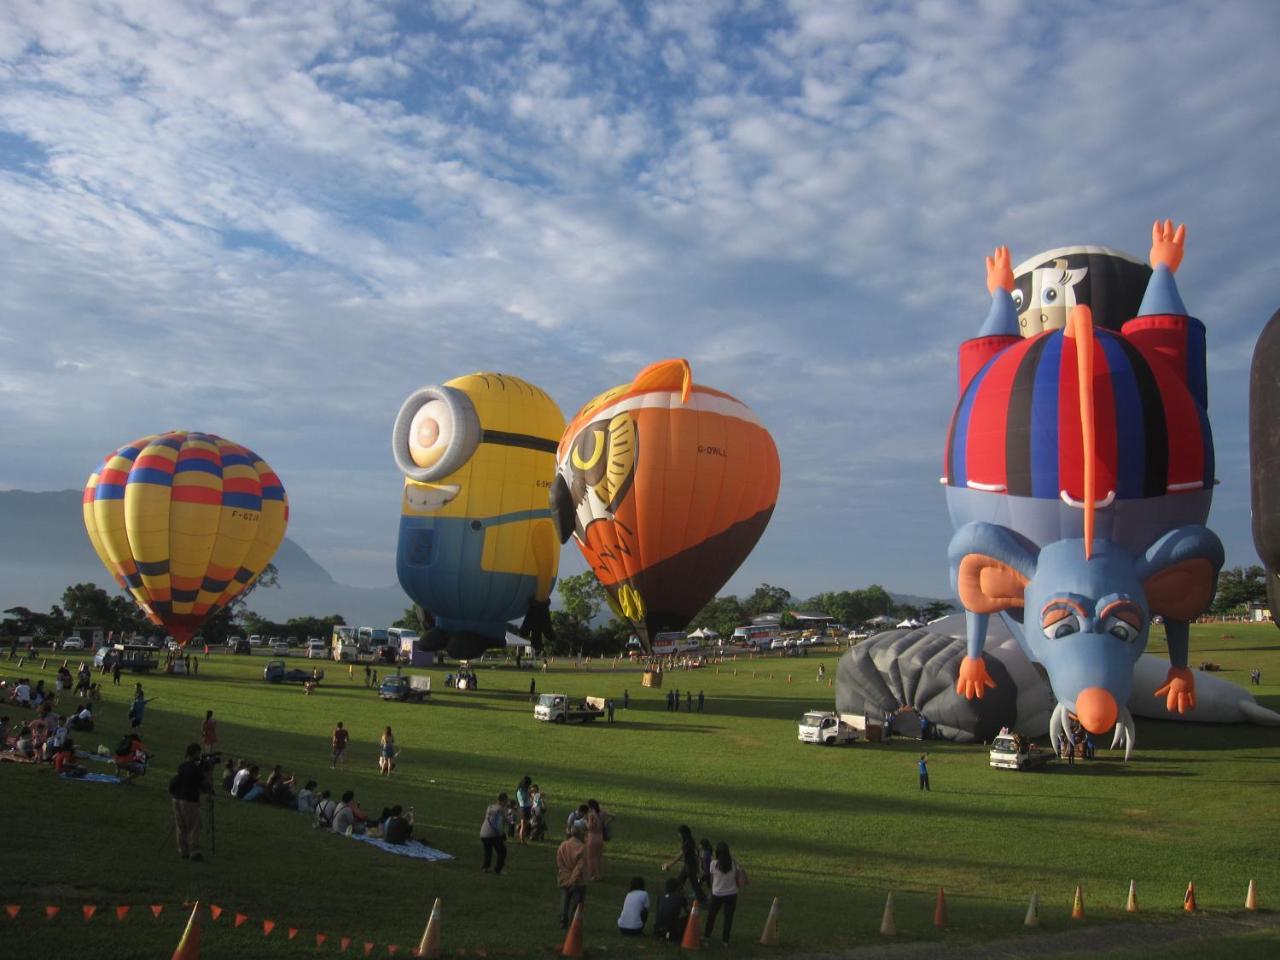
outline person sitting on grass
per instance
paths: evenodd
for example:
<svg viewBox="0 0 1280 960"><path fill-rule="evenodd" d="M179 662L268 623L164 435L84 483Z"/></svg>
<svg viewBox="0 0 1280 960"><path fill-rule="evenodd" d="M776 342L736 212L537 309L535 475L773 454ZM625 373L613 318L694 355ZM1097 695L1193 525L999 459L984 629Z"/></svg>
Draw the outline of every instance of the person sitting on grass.
<svg viewBox="0 0 1280 960"><path fill-rule="evenodd" d="M297 801L291 789L295 782L295 777L291 776L287 778L283 776L281 765L277 764L273 768L272 772L267 779L265 788L269 802L279 805L293 807Z"/></svg>
<svg viewBox="0 0 1280 960"><path fill-rule="evenodd" d="M316 792L317 783L313 780L308 780L303 789L298 792L295 802L297 811L310 815L314 814L318 799Z"/></svg>
<svg viewBox="0 0 1280 960"><path fill-rule="evenodd" d="M130 733L125 735L117 747L114 758L118 773L126 774L125 783L132 783L136 778L145 774L147 769L147 762L153 756L146 751L140 736L135 733Z"/></svg>
<svg viewBox="0 0 1280 960"><path fill-rule="evenodd" d="M398 803L391 808L390 815L383 824L383 838L385 842L397 845L402 845L408 842L411 838L414 826L414 816L412 806L405 817L402 807Z"/></svg>
<svg viewBox="0 0 1280 960"><path fill-rule="evenodd" d="M367 817L360 810L355 801L353 791L347 790L342 795L341 801L338 805L332 819L332 831L337 834L345 835L349 832L362 834L366 832Z"/></svg>
<svg viewBox="0 0 1280 960"><path fill-rule="evenodd" d="M259 765L253 764L236 776L237 783L233 791L237 799L249 802L255 802L262 799L268 799L268 794L265 785L259 780Z"/></svg>
<svg viewBox="0 0 1280 960"><path fill-rule="evenodd" d="M69 720L69 726L72 730L84 732L92 732L94 729L94 720L91 709L88 703L85 703L83 707Z"/></svg>
<svg viewBox="0 0 1280 960"><path fill-rule="evenodd" d="M78 764L75 759L75 747L72 739L66 737L54 755L53 761L55 773L61 776L67 776L77 778L84 777L88 772L86 768Z"/></svg>
<svg viewBox="0 0 1280 960"><path fill-rule="evenodd" d="M313 827L317 829L331 830L333 818L336 813L338 804L332 799L330 790L323 790L317 799L314 808Z"/></svg>
<svg viewBox="0 0 1280 960"><path fill-rule="evenodd" d="M25 678L19 678L12 692L9 697L10 701L19 706L30 707L32 694L29 680Z"/></svg>
<svg viewBox="0 0 1280 960"><path fill-rule="evenodd" d="M68 736L67 717L59 716L56 725L46 739L43 745L43 756L46 761L52 761L55 755Z"/></svg>
<svg viewBox="0 0 1280 960"><path fill-rule="evenodd" d="M223 791L229 793L232 791L237 770L236 762L232 759L227 759L224 765L223 770L221 783Z"/></svg>
<svg viewBox="0 0 1280 960"><path fill-rule="evenodd" d="M13 742L11 759L30 762L36 762L36 751L34 738L29 724L20 724Z"/></svg>
<svg viewBox="0 0 1280 960"><path fill-rule="evenodd" d="M624 936L642 936L649 913L650 901L649 896L645 889L645 880L641 877L633 877L630 883L630 888L624 899L622 910L617 921L619 933Z"/></svg>
<svg viewBox="0 0 1280 960"><path fill-rule="evenodd" d="M670 877L665 880L665 893L658 901L653 932L655 937L665 941L680 943L687 920L688 903L682 891L680 881L676 878Z"/></svg>

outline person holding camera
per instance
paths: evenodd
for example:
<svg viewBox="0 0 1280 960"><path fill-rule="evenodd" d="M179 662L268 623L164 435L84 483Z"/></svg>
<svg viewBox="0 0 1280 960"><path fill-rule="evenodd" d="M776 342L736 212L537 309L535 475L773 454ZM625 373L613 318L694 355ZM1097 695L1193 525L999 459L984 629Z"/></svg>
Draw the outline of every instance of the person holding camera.
<svg viewBox="0 0 1280 960"><path fill-rule="evenodd" d="M212 793L208 759L202 756L202 744L192 743L186 748L185 757L169 784L178 850L183 859L202 861L201 844L202 828L200 810L200 793Z"/></svg>

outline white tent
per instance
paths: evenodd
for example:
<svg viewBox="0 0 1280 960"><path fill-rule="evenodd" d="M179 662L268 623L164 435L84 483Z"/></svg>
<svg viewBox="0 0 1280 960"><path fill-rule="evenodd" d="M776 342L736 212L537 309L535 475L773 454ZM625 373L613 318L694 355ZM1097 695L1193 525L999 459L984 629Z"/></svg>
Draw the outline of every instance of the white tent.
<svg viewBox="0 0 1280 960"><path fill-rule="evenodd" d="M919 628L923 626L923 624L917 620L913 619L905 619L897 624L896 628L903 629L901 628L914 629Z"/></svg>
<svg viewBox="0 0 1280 960"><path fill-rule="evenodd" d="M709 639L716 638L720 635L713 629L705 627L696 630L687 635L689 639Z"/></svg>
<svg viewBox="0 0 1280 960"><path fill-rule="evenodd" d="M531 644L530 641L521 637L512 631L508 630L505 635L506 647L511 648L519 647L530 648Z"/></svg>

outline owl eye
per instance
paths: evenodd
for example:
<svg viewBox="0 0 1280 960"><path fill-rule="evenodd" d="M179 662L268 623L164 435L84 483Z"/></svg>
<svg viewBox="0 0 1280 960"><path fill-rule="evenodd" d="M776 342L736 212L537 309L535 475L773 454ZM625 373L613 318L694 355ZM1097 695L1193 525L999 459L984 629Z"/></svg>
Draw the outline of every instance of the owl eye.
<svg viewBox="0 0 1280 960"><path fill-rule="evenodd" d="M478 418L471 400L462 391L449 387L426 387L416 392L405 401L393 427L393 454L400 469L412 479L422 482L434 481L453 473L465 464L476 450L481 434Z"/></svg>

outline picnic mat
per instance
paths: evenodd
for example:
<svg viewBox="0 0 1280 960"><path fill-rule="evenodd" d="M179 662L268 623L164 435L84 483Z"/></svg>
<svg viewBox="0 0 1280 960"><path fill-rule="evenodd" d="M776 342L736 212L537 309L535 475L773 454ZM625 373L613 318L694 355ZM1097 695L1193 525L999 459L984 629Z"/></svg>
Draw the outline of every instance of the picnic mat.
<svg viewBox="0 0 1280 960"><path fill-rule="evenodd" d="M60 775L61 779L93 782L118 784L122 782L119 777L110 775L95 773L90 773L77 777L64 773Z"/></svg>
<svg viewBox="0 0 1280 960"><path fill-rule="evenodd" d="M350 839L356 840L369 844L392 854L430 861L439 861L456 859L451 855L416 841L411 841L402 845L391 844L382 839L359 835L353 835Z"/></svg>

